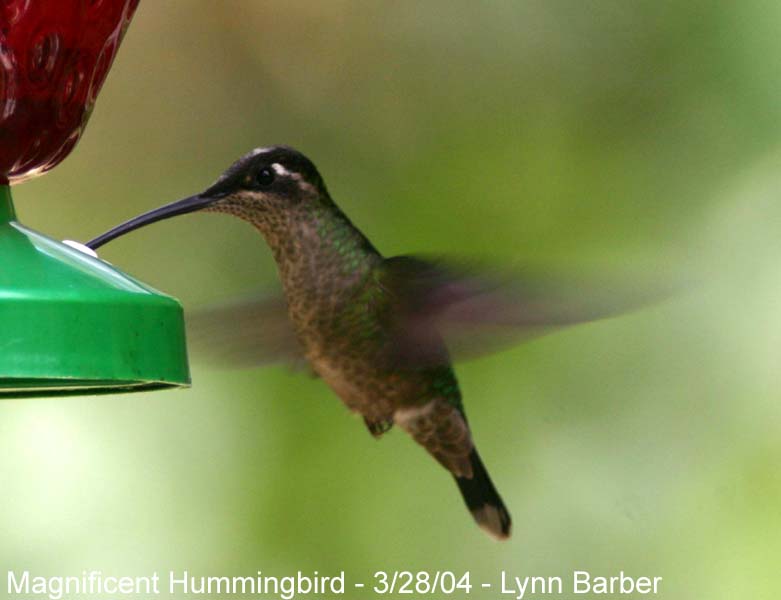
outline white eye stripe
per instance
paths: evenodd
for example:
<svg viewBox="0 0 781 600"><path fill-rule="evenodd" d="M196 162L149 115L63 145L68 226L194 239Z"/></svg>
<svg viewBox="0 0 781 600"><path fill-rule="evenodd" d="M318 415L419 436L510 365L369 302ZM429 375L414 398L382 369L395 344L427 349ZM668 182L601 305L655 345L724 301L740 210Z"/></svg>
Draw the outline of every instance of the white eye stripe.
<svg viewBox="0 0 781 600"><path fill-rule="evenodd" d="M271 168L280 176L286 176L295 181L300 189L312 192L316 191L316 188L304 179L300 173L288 171L284 166L278 163L272 163Z"/></svg>
<svg viewBox="0 0 781 600"><path fill-rule="evenodd" d="M281 164L277 163L273 163L271 166L274 171L279 175L291 175L291 173L284 167Z"/></svg>

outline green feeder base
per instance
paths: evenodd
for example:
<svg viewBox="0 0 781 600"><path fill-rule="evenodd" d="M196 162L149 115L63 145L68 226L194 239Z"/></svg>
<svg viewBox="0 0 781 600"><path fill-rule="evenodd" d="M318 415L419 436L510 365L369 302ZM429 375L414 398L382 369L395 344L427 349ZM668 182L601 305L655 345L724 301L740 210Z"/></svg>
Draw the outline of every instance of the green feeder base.
<svg viewBox="0 0 781 600"><path fill-rule="evenodd" d="M93 394L148 390L189 385L190 381L186 350L182 307L175 299L162 294L119 271L109 264L22 226L16 221L9 186L0 186L0 397L49 396L69 394Z"/></svg>

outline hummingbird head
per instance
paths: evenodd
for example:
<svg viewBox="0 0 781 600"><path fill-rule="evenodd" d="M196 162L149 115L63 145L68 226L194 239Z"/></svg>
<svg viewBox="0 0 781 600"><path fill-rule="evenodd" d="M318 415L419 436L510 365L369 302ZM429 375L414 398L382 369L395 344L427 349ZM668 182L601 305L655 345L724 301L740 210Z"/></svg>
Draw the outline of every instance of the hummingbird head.
<svg viewBox="0 0 781 600"><path fill-rule="evenodd" d="M219 212L231 214L255 222L293 209L328 201L328 196L324 183L315 166L306 156L288 146L271 146L253 150L234 162L218 179L214 184L199 194L157 208L119 225L86 244L90 248L94 249L124 234L149 224L176 216L197 211Z"/></svg>
<svg viewBox="0 0 781 600"><path fill-rule="evenodd" d="M289 146L272 146L253 150L233 163L210 188L198 195L205 204L204 209L221 212L226 212L240 216L245 210L260 211L282 210L317 200L325 191L322 179L313 163L304 155Z"/></svg>

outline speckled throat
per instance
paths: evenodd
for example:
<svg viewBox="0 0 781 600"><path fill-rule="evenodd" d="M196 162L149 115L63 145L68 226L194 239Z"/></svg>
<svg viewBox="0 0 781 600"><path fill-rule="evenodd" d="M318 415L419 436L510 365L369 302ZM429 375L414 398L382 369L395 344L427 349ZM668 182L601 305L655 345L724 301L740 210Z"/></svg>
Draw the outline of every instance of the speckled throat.
<svg viewBox="0 0 781 600"><path fill-rule="evenodd" d="M274 256L288 304L291 319L300 333L306 332L318 320L322 322L325 315L332 314L362 286L373 267L382 262L382 257L367 238L351 222L324 190L307 190L307 196L291 205L289 198L271 197L261 203L250 193L236 194L213 205L207 210L235 215L252 224L264 237Z"/></svg>

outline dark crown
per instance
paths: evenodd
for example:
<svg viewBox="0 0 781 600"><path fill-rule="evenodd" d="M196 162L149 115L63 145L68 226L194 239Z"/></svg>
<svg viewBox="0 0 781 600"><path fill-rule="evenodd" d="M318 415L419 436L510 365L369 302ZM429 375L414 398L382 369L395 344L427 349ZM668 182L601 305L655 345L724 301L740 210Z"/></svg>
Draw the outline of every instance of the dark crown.
<svg viewBox="0 0 781 600"><path fill-rule="evenodd" d="M289 146L280 145L254 149L232 164L223 174L217 183L239 180L248 173L256 170L265 166L269 167L275 163L280 165L290 172L298 174L306 181L319 189L323 187L322 179L314 164L303 154Z"/></svg>

